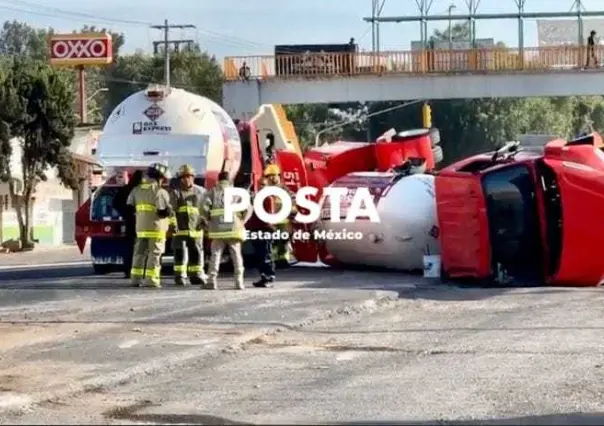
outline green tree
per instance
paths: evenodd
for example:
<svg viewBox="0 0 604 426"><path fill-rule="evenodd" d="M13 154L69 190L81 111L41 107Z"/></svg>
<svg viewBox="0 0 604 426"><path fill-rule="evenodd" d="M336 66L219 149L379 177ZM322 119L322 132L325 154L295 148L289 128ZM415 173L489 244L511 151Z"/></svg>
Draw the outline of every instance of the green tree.
<svg viewBox="0 0 604 426"><path fill-rule="evenodd" d="M14 58L11 65L3 73L0 89L0 139L2 158L0 165L0 178L9 184L9 192L16 210L22 247L32 247L32 229L31 216L33 208L32 200L39 182L47 179L47 173L55 167L64 185L73 189L77 188L72 159L68 149L74 134L73 92L66 74L51 67L47 63L26 58ZM12 153L13 143L17 145L21 154L21 170L11 170L10 159Z"/></svg>
<svg viewBox="0 0 604 426"><path fill-rule="evenodd" d="M430 42L431 41L449 40L449 34L450 32L452 41L458 41L469 40L470 36L470 27L468 23L457 23L452 25L450 29L448 28L443 31L436 29L433 34L430 38Z"/></svg>
<svg viewBox="0 0 604 426"><path fill-rule="evenodd" d="M325 104L298 104L285 106L286 113L288 118L293 124L299 137L300 143L303 148L313 146L318 135L321 142L332 142L342 138L350 137L356 139L355 133L363 126L357 122L346 125L341 125L351 120L355 117L359 117L362 111L358 108L330 108L330 106Z"/></svg>
<svg viewBox="0 0 604 426"><path fill-rule="evenodd" d="M18 56L43 61L47 60L49 49L49 37L56 32L52 28L38 29L32 27L25 23L17 21L5 21L0 32L0 56ZM110 78L107 74L107 67L93 66L86 68L86 93L88 116L87 121L94 122L101 122L107 101L104 97L105 92L97 92L101 88L106 87L105 79ZM125 41L124 34L113 32L105 28L85 25L81 29L72 31L76 33L109 33L112 37L112 49L114 57L119 57L119 52ZM68 69L66 75L69 79L73 91L77 93L77 72L73 69ZM77 99L74 97L74 110L77 106ZM94 93L98 95L90 98Z"/></svg>
<svg viewBox="0 0 604 426"><path fill-rule="evenodd" d="M164 59L161 52L157 55L150 55L140 52L130 55L119 56L116 60L105 72L105 86L109 88L107 95L107 103L104 114L107 118L112 110L127 97L134 93L143 89L150 83L164 83ZM223 76L220 65L215 57L195 48L189 51L171 52L171 86L182 88L209 98L221 103Z"/></svg>
<svg viewBox="0 0 604 426"><path fill-rule="evenodd" d="M0 55L20 56L40 60L46 60L48 52L48 42L49 36L53 33L53 29L37 29L32 27L25 23L17 21L5 21L0 32Z"/></svg>

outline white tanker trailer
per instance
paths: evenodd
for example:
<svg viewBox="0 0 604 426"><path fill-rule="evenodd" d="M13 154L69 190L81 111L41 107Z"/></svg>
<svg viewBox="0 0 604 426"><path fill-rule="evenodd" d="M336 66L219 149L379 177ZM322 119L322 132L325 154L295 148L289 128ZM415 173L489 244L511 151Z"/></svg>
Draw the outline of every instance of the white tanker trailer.
<svg viewBox="0 0 604 426"><path fill-rule="evenodd" d="M150 164L158 162L167 166L174 176L181 164L191 164L197 173L195 181L198 185L209 187L214 185L220 172L224 170L241 186L250 187L254 176L260 176L262 168L259 158L260 152L253 135L248 134L246 145L242 151L241 133L235 123L221 107L210 99L180 89L161 86L153 86L133 94L116 107L108 119L97 144L95 155L103 167L106 179L94 192L90 199L80 207L76 215L76 242L82 252L89 238L93 265L96 273L106 273L123 265L124 245L124 221L113 207L113 200L119 188L126 183L135 170L145 170Z"/></svg>
<svg viewBox="0 0 604 426"><path fill-rule="evenodd" d="M217 104L209 99L186 91L182 89L156 86L132 95L118 105L109 117L98 142L96 156L109 174L120 169L143 168L154 162L165 163L173 173L183 164L192 164L200 177L213 180L223 167L233 179L240 168L242 151L240 136L234 123L227 113Z"/></svg>
<svg viewBox="0 0 604 426"><path fill-rule="evenodd" d="M330 203L328 198L322 208L322 220L318 227L325 235L324 243L329 255L336 259L335 264L344 265L362 265L401 270L421 270L424 266L424 254L440 255L439 236L434 184L435 180L433 175L407 170L401 173L393 172L362 172L349 174L333 182L329 187L339 187L348 189L347 199L342 201L340 212L340 222L334 222L330 214ZM350 201L359 187L368 187L373 197L380 222L372 222L368 219L360 219L352 223L345 223L344 219L349 212ZM330 230L334 236L340 234L342 239L328 239Z"/></svg>

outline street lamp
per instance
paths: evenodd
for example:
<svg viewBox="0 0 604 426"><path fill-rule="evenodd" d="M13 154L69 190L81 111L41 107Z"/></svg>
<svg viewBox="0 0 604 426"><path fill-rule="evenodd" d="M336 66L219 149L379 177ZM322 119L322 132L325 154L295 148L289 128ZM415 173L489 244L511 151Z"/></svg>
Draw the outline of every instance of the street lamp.
<svg viewBox="0 0 604 426"><path fill-rule="evenodd" d="M417 104L425 100L415 100L408 102L404 103L368 114L325 128L316 133L315 140L315 147L319 147L320 143L320 136L325 133L333 130L347 126L356 122L362 122L372 117L409 106Z"/></svg>
<svg viewBox="0 0 604 426"><path fill-rule="evenodd" d="M455 4L450 4L448 8L448 28L449 46L449 50L452 50L452 44L453 40L452 35L452 10L456 8Z"/></svg>
<svg viewBox="0 0 604 426"><path fill-rule="evenodd" d="M100 93L109 91L109 88L103 87L98 89L89 96L81 101L82 105L80 105L80 114L76 114L76 116L79 116L80 124L83 125L87 123L88 114L91 113L87 109L88 102L98 95ZM95 111L99 109L97 108L92 110Z"/></svg>
<svg viewBox="0 0 604 426"><path fill-rule="evenodd" d="M109 91L109 89L105 87L104 87L95 91L92 95L88 96L85 100L85 103L87 103L96 96L100 93Z"/></svg>

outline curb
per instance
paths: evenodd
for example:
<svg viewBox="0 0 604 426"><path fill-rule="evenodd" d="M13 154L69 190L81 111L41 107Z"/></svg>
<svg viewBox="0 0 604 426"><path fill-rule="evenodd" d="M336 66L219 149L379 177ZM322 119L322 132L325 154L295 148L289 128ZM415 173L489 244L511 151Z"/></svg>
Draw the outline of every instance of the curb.
<svg viewBox="0 0 604 426"><path fill-rule="evenodd" d="M37 270L55 268L71 267L86 266L91 266L91 260L81 260L83 261L64 262L29 264L0 265L0 271L21 270Z"/></svg>
<svg viewBox="0 0 604 426"><path fill-rule="evenodd" d="M0 403L0 415L18 415L31 410L38 405L63 399L72 398L84 393L106 390L123 385L140 376L156 375L182 365L192 360L202 357L215 357L227 352L235 352L244 348L247 343L263 337L288 330L300 329L320 321L327 320L339 315L353 315L375 310L398 300L398 293L389 291L375 291L373 295L361 302L318 313L293 324L286 323L282 326L261 328L254 331L250 331L228 343L211 348L197 348L164 357L158 357L138 365L133 366L122 371L72 384L66 384L58 391L42 392L34 393L30 396L15 396L15 402Z"/></svg>

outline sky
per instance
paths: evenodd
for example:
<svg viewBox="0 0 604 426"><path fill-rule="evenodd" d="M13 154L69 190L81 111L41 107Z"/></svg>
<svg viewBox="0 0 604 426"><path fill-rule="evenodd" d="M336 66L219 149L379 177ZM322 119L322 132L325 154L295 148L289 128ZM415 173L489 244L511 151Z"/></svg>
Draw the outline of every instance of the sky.
<svg viewBox="0 0 604 426"><path fill-rule="evenodd" d="M49 27L68 32L85 24L93 24L124 33L126 37L125 52L132 52L139 48L151 52L152 41L163 39L161 31L149 28L148 24L163 24L164 18L175 24L194 24L197 29L171 30L170 37L174 39L194 39L204 49L220 58L228 56L272 55L275 44L301 44L346 43L353 36L362 49L371 50L371 33L370 24L361 19L371 15L371 0L138 0L0 0L0 10L3 20L20 20L37 27ZM380 32L382 50L409 50L411 41L420 39L419 23L383 23ZM510 46L518 46L517 24L515 20L477 21L477 37L482 38L493 38ZM419 10L415 0L386 0L381 16L419 15ZM525 0L525 11L570 11L575 0ZM515 0L480 0L478 13L506 13L517 11ZM433 0L430 14L446 14L450 4L456 5L453 14L467 14L468 10L465 0ZM537 46L536 22L528 19L525 25L525 46ZM587 11L604 11L604 0L581 0ZM448 21L429 23L430 34L435 28L446 29Z"/></svg>

